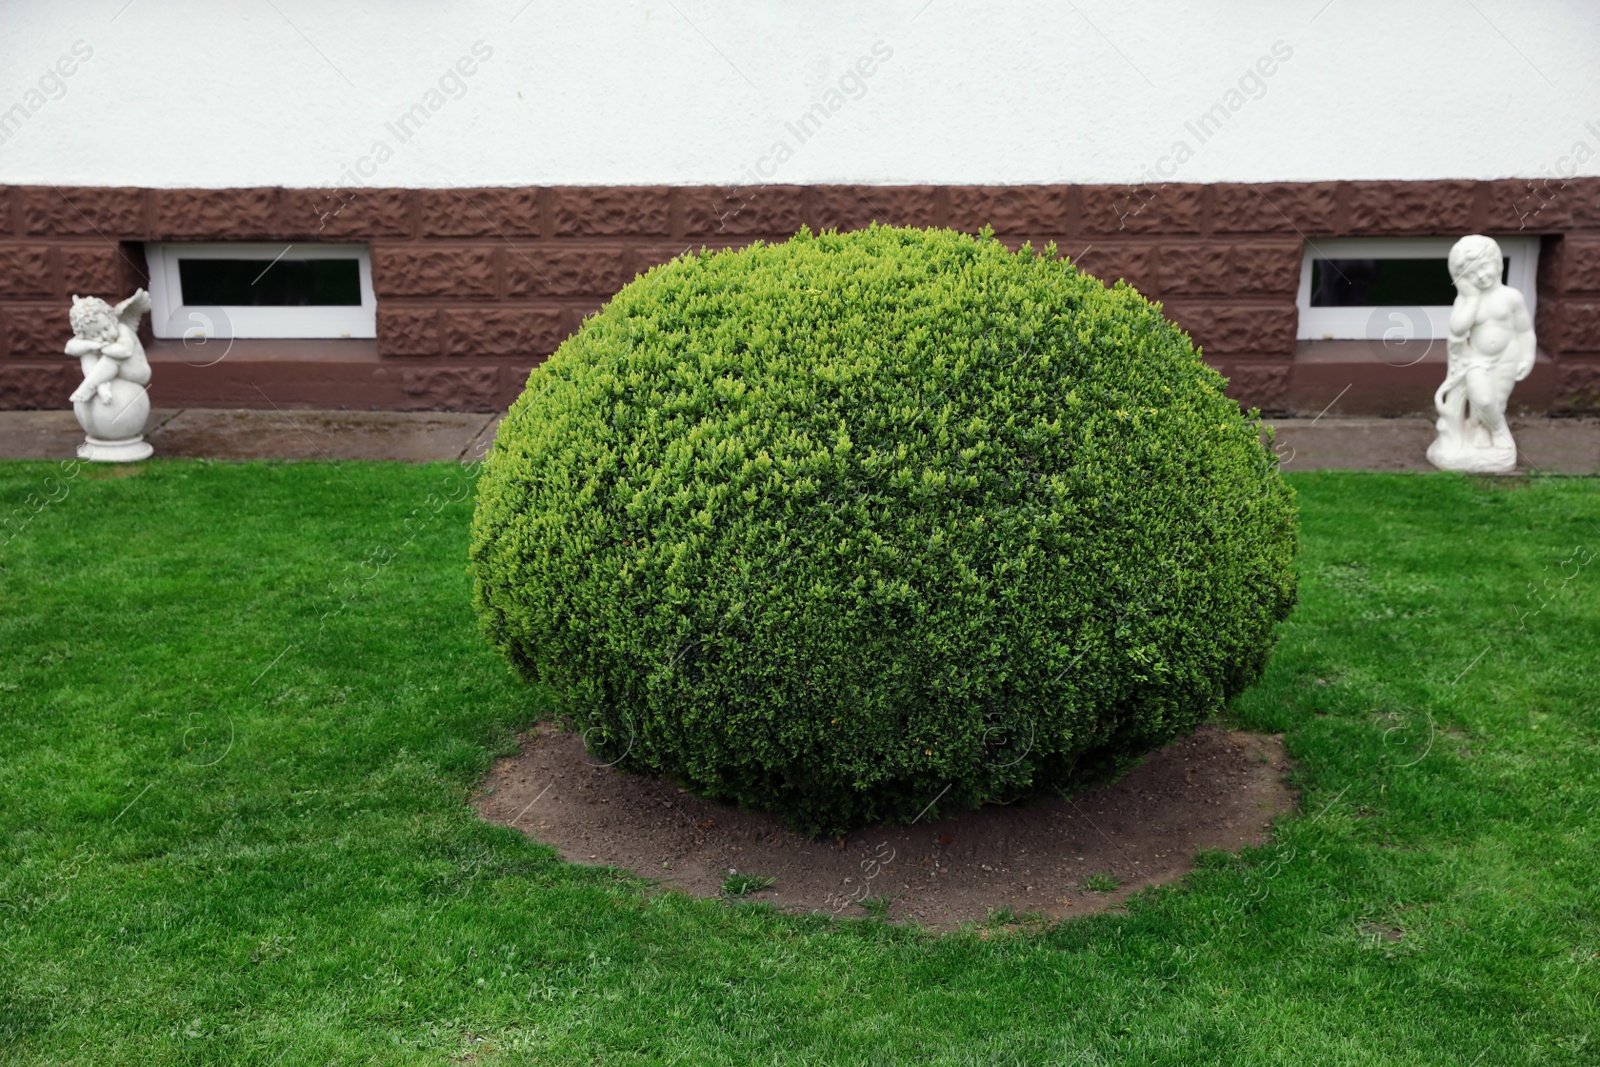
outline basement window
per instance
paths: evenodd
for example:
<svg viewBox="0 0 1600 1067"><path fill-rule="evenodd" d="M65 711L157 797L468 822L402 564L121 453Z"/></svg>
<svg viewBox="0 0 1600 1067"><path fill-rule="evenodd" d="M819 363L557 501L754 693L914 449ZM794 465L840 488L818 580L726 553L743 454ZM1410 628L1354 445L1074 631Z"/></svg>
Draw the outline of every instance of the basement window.
<svg viewBox="0 0 1600 1067"><path fill-rule="evenodd" d="M148 243L145 248L150 275L153 332L157 338L375 338L375 303L368 247L360 244L222 243Z"/></svg>
<svg viewBox="0 0 1600 1067"><path fill-rule="evenodd" d="M1457 238L1308 239L1305 247L1298 300L1300 340L1359 339L1393 341L1448 338L1448 319L1457 292L1448 272L1447 257ZM1539 240L1535 237L1496 237L1504 258L1503 282L1522 293L1531 315L1534 310Z"/></svg>

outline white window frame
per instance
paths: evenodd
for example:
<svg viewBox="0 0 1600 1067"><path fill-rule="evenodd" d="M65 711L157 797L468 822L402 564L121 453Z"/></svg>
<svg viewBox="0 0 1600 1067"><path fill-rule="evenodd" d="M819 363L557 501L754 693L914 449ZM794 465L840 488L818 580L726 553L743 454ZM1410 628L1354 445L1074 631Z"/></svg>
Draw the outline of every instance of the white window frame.
<svg viewBox="0 0 1600 1067"><path fill-rule="evenodd" d="M1299 321L1297 335L1298 340L1377 339L1396 329L1408 334L1403 340L1417 339L1414 332L1422 319L1429 323L1432 338L1447 339L1451 305L1408 308L1395 306L1311 307L1312 261L1318 259L1446 258L1458 238L1420 238L1319 238L1306 241L1298 295ZM1531 316L1535 309L1539 237L1495 237L1508 264L1506 285L1522 293Z"/></svg>
<svg viewBox="0 0 1600 1067"><path fill-rule="evenodd" d="M150 274L151 324L156 338L376 338L376 300L372 284L370 254L367 244L274 243L190 243L152 242L144 245ZM358 259L361 297L360 305L271 307L226 305L218 307L182 303L179 259L253 259L276 260L287 256L296 259Z"/></svg>

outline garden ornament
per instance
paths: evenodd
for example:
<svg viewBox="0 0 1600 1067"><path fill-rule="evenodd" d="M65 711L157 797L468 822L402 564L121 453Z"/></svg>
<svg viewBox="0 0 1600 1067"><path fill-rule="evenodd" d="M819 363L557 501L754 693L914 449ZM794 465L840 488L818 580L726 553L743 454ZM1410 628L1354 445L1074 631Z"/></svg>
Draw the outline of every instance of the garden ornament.
<svg viewBox="0 0 1600 1067"><path fill-rule="evenodd" d="M93 461L128 462L149 458L154 449L142 436L150 408L147 386L152 372L137 334L138 323L151 306L149 295L142 288L114 307L100 298L74 296L69 318L75 335L66 343L65 354L80 357L84 380L70 396L76 416L87 437L77 450L79 458Z"/></svg>
<svg viewBox="0 0 1600 1067"><path fill-rule="evenodd" d="M1503 254L1494 239L1477 234L1461 238L1448 253L1448 268L1458 291L1449 319L1448 366L1445 380L1435 393L1437 437L1427 451L1428 461L1444 470L1487 473L1510 472L1516 467L1517 451L1504 415L1514 384L1526 378L1534 367L1536 335L1522 294L1502 283Z"/></svg>

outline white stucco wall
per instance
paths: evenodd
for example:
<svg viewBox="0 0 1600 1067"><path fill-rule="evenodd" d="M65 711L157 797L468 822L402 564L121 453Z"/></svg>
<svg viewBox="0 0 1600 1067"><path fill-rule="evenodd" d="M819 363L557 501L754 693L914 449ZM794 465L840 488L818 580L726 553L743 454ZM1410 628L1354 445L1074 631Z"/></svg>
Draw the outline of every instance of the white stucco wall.
<svg viewBox="0 0 1600 1067"><path fill-rule="evenodd" d="M791 183L981 183L1462 178L1600 174L1600 1L1586 0L1151 0L520 0L384 3L343 0L0 0L0 183L164 186ZM419 103L427 120L405 140L388 125ZM790 127L820 103L804 140ZM1189 125L1219 104L1213 129Z"/></svg>

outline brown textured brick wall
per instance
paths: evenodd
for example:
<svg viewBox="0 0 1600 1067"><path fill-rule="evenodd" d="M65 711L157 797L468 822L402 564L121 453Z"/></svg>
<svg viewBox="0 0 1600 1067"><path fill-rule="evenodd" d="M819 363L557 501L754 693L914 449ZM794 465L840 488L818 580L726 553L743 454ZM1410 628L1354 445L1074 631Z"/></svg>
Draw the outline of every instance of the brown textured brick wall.
<svg viewBox="0 0 1600 1067"><path fill-rule="evenodd" d="M430 366L456 369L439 383L472 380L480 396L516 390L524 373L634 275L687 249L785 238L801 226L848 229L872 221L976 231L987 224L1008 244L1056 242L1058 250L1108 282L1122 276L1156 301L1234 381L1233 390L1245 403L1282 408L1295 349L1295 299L1303 241L1321 236L1453 235L1470 232L1545 234L1540 276L1539 341L1559 362L1570 407L1591 392L1600 404L1600 178L1565 181L1351 182L1133 186L944 187L763 186L758 188L600 187L329 191L266 188L219 190L0 188L0 407L38 402L32 395L71 372L63 356L66 299L74 292L119 297L143 280L138 242L149 240L354 240L370 242L378 304L378 352L415 380Z"/></svg>

